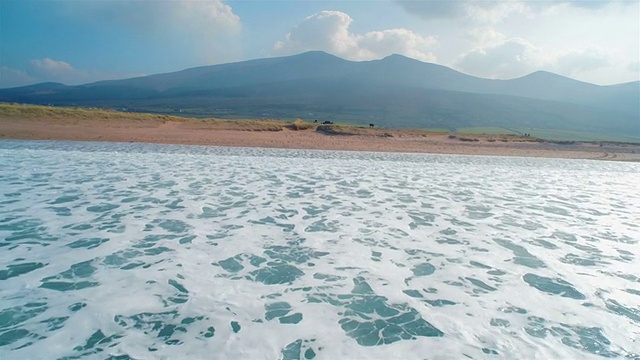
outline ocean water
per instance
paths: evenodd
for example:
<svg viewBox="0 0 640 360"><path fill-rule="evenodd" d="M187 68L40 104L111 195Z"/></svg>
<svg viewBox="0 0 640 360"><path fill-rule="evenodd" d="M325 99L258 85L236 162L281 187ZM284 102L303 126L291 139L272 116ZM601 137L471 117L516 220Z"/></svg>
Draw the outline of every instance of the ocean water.
<svg viewBox="0 0 640 360"><path fill-rule="evenodd" d="M0 359L394 359L557 359L640 358L640 164L552 159L367 153L130 144L0 141Z"/></svg>

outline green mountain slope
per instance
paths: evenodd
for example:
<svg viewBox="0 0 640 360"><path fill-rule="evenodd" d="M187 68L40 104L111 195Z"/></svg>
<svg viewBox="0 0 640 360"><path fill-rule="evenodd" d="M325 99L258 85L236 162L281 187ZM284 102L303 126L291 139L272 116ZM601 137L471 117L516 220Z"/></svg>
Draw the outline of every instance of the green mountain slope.
<svg viewBox="0 0 640 360"><path fill-rule="evenodd" d="M495 80L473 77L439 65L425 63L398 55L393 55L381 60L352 62L321 52L309 52L297 55L194 68L181 71L122 80L104 81L76 86L48 83L13 89L0 89L0 101L55 105L105 107L135 111L178 113L191 116L309 118L363 123L374 122L383 126L425 128L450 128L489 126L509 128L536 128L599 132L640 137L640 82L608 86L589 84L546 72L538 72L513 80Z"/></svg>

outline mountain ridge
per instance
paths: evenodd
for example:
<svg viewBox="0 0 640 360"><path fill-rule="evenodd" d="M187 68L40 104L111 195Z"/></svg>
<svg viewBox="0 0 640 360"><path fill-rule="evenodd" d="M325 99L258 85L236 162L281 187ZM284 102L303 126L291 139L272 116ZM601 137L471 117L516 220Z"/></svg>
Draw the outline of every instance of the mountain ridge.
<svg viewBox="0 0 640 360"><path fill-rule="evenodd" d="M511 126L564 128L569 123L575 129L625 133L638 130L640 118L640 81L604 86L583 82L546 71L537 71L521 77L507 80L485 79L462 73L442 65L424 62L396 54L377 60L354 62L318 50L295 55L189 68L179 71L118 80L108 80L74 86L52 83L42 83L24 87L0 90L0 101L39 104L92 106L167 113L180 112L196 116L231 117L249 116L260 117L277 116L287 118L311 116L324 119L364 122L376 120L386 126L405 127Z"/></svg>

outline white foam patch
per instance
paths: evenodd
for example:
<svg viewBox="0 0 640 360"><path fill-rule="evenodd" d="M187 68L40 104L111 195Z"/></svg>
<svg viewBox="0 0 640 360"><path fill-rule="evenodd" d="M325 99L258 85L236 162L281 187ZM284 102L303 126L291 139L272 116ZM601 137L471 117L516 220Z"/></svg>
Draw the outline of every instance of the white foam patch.
<svg viewBox="0 0 640 360"><path fill-rule="evenodd" d="M0 334L0 357L10 359L127 355L134 358L292 358L427 358L513 358L640 357L640 276L638 269L640 226L639 164L545 159L224 148L154 145L0 141Z"/></svg>

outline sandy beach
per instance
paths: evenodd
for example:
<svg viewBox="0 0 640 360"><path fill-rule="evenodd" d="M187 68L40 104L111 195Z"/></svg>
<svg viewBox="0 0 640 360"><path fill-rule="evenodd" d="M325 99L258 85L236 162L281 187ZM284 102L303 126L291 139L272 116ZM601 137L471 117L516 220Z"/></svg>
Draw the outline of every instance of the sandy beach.
<svg viewBox="0 0 640 360"><path fill-rule="evenodd" d="M500 135L467 135L406 130L352 128L352 134L334 134L317 130L316 126L303 130L293 130L284 126L280 131L260 131L234 126L240 121L203 121L195 119L179 119L157 116L106 119L98 117L92 118L29 117L2 115L0 119L0 139L51 140L127 142L206 145L219 146L366 151L514 156L614 160L621 161L640 161L640 145L609 143L600 144L579 142L569 143L555 143L516 136Z"/></svg>

